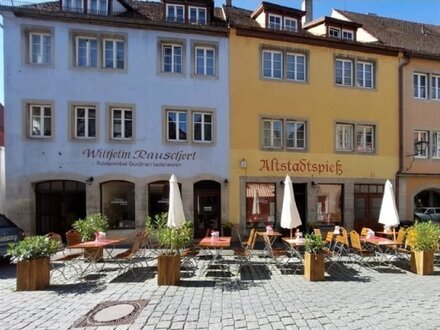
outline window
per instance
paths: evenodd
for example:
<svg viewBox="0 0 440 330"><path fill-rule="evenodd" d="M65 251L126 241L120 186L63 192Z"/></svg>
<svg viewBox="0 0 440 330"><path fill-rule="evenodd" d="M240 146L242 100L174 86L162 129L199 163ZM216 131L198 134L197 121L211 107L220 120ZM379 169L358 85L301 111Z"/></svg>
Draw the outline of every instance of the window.
<svg viewBox="0 0 440 330"><path fill-rule="evenodd" d="M106 15L108 11L108 9L107 0L87 0L88 4L88 12L92 14L99 15Z"/></svg>
<svg viewBox="0 0 440 330"><path fill-rule="evenodd" d="M168 22L174 22L183 23L184 21L185 14L184 13L184 6L180 5L167 4L166 7L166 18Z"/></svg>
<svg viewBox="0 0 440 330"><path fill-rule="evenodd" d="M351 60L340 59L336 59L335 81L335 84L339 85L352 86L353 72L353 61Z"/></svg>
<svg viewBox="0 0 440 330"><path fill-rule="evenodd" d="M215 49L210 47L195 47L195 72L197 75L214 76L215 74Z"/></svg>
<svg viewBox="0 0 440 330"><path fill-rule="evenodd" d="M193 112L193 140L196 142L212 142L212 113Z"/></svg>
<svg viewBox="0 0 440 330"><path fill-rule="evenodd" d="M343 185L333 184L319 184L318 196L317 215L317 220L324 222L329 225L339 225L342 223L343 199Z"/></svg>
<svg viewBox="0 0 440 330"><path fill-rule="evenodd" d="M187 111L167 111L167 141L187 141Z"/></svg>
<svg viewBox="0 0 440 330"><path fill-rule="evenodd" d="M287 53L286 56L286 64L287 68L286 73L286 79L300 81L305 81L306 73L305 74L306 66L306 59L305 55L301 54L297 54Z"/></svg>
<svg viewBox="0 0 440 330"><path fill-rule="evenodd" d="M263 148L276 148L280 149L282 146L282 127L283 123L282 120L267 119L263 119L262 124L262 131L263 129L262 138L262 144Z"/></svg>
<svg viewBox="0 0 440 330"><path fill-rule="evenodd" d="M104 63L104 68L119 69L123 69L124 67L125 49L125 45L124 40L120 40L104 39L103 43L104 51L103 55L104 55L103 61Z"/></svg>
<svg viewBox="0 0 440 330"><path fill-rule="evenodd" d="M356 150L359 152L374 152L375 150L375 127L370 125L360 125L356 126Z"/></svg>
<svg viewBox="0 0 440 330"><path fill-rule="evenodd" d="M329 30L329 36L332 37L336 38L340 38L340 31L341 33L340 29L330 27Z"/></svg>
<svg viewBox="0 0 440 330"><path fill-rule="evenodd" d="M48 65L52 62L51 58L52 54L52 38L51 34L47 33L33 33L33 32L29 34L29 52L30 50L29 59L31 64L39 64Z"/></svg>
<svg viewBox="0 0 440 330"><path fill-rule="evenodd" d="M285 17L284 20L284 30L289 31L296 32L298 29L298 24L296 19L289 18Z"/></svg>
<svg viewBox="0 0 440 330"><path fill-rule="evenodd" d="M434 132L433 134L432 143L433 141L432 156L434 158L440 158L440 132Z"/></svg>
<svg viewBox="0 0 440 330"><path fill-rule="evenodd" d="M440 100L440 76L438 75L432 75L431 78L431 98L434 100Z"/></svg>
<svg viewBox="0 0 440 330"><path fill-rule="evenodd" d="M356 77L357 85L358 87L369 88L373 88L374 67L372 63L359 61L356 63L357 69Z"/></svg>
<svg viewBox="0 0 440 330"><path fill-rule="evenodd" d="M275 15L271 14L269 14L268 20L269 28L272 29L281 30L281 28L282 16Z"/></svg>
<svg viewBox="0 0 440 330"><path fill-rule="evenodd" d="M76 66L82 67L97 68L97 38L80 37L76 37Z"/></svg>
<svg viewBox="0 0 440 330"><path fill-rule="evenodd" d="M424 141L429 142L429 132L427 131L420 131L416 130L415 132L414 130L414 144L417 142ZM416 147L414 145L414 157L417 158L428 158L428 148L427 148L424 150L420 151L420 153L417 153Z"/></svg>
<svg viewBox="0 0 440 330"><path fill-rule="evenodd" d="M80 106L76 106L74 109L74 115L75 129L74 134L75 138L85 138L83 139L92 138L96 137L96 107Z"/></svg>
<svg viewBox="0 0 440 330"><path fill-rule="evenodd" d="M354 35L353 31L347 30L342 30L342 39L349 40L354 40Z"/></svg>
<svg viewBox="0 0 440 330"><path fill-rule="evenodd" d="M47 105L29 105L30 117L30 128L29 126L30 131L29 133L31 137L41 137L43 138L52 136L52 110L51 106Z"/></svg>
<svg viewBox="0 0 440 330"><path fill-rule="evenodd" d="M107 216L109 223L109 229L126 229L128 228L135 229L135 186L133 183L125 181L110 181L101 184L101 211L103 215Z"/></svg>
<svg viewBox="0 0 440 330"><path fill-rule="evenodd" d="M276 224L275 218L276 212L276 187L275 183L246 183L246 223L248 228L253 227L257 227L264 228L268 224L275 228Z"/></svg>
<svg viewBox="0 0 440 330"><path fill-rule="evenodd" d="M299 149L304 150L306 147L306 123L302 121L294 121L286 120L286 145L287 149Z"/></svg>
<svg viewBox="0 0 440 330"><path fill-rule="evenodd" d="M182 45L172 44L162 44L162 72L173 73L182 73Z"/></svg>
<svg viewBox="0 0 440 330"><path fill-rule="evenodd" d="M345 124L339 123L337 124L336 125L336 150L339 151L353 151L353 131L354 129L352 124Z"/></svg>
<svg viewBox="0 0 440 330"><path fill-rule="evenodd" d="M426 99L427 97L427 83L428 75L426 74L418 73L414 73L413 76L413 94L414 98L422 99Z"/></svg>
<svg viewBox="0 0 440 330"><path fill-rule="evenodd" d="M265 78L278 79L282 79L282 53L278 51L269 51L265 50L264 52L263 50L263 77Z"/></svg>
<svg viewBox="0 0 440 330"><path fill-rule="evenodd" d="M65 11L76 12L83 12L83 0L63 0L63 8Z"/></svg>
<svg viewBox="0 0 440 330"><path fill-rule="evenodd" d="M133 109L115 108L111 108L111 135L112 139L117 140L131 140L133 136L132 134L133 122Z"/></svg>
<svg viewBox="0 0 440 330"><path fill-rule="evenodd" d="M207 21L206 8L196 7L189 7L189 22L192 24L196 24L203 25L207 24Z"/></svg>

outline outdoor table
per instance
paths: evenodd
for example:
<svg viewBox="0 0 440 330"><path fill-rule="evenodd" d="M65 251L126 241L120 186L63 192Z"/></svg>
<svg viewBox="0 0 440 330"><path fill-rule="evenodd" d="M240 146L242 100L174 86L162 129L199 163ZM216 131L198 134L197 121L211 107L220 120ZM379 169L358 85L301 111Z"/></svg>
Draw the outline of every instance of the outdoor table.
<svg viewBox="0 0 440 330"><path fill-rule="evenodd" d="M101 257L104 251L111 257L111 253L115 245L127 239L126 237L118 237L120 238L104 239L83 242L76 244L70 246L69 248L74 249L84 249L87 258L88 264L84 270L82 270L79 277L81 278L91 266L98 272L104 268L105 264L105 259ZM103 263L101 269L97 268L97 263L102 261ZM109 246L111 248L109 251Z"/></svg>
<svg viewBox="0 0 440 330"><path fill-rule="evenodd" d="M280 232L276 231L258 231L256 232L258 236L262 237L265 235L267 235L269 238L271 245L273 245L277 238L282 236L282 234Z"/></svg>
<svg viewBox="0 0 440 330"><path fill-rule="evenodd" d="M391 265L387 257L388 252L394 247L398 245L403 245L393 240L386 238L378 236L368 237L361 238L361 242L378 256L378 261L379 265L383 263L387 263Z"/></svg>
<svg viewBox="0 0 440 330"><path fill-rule="evenodd" d="M292 254L293 255L297 256L297 257L301 262L303 261L303 257L301 253L301 248L304 247L305 243L305 239L303 238L294 238L284 237L283 236L282 241L289 246Z"/></svg>
<svg viewBox="0 0 440 330"><path fill-rule="evenodd" d="M213 256L211 260L206 267L206 272L209 268L209 267L215 264L219 264L219 260L221 260L221 251L225 248L229 248L231 244L231 237L219 237L215 239L211 237L204 237L199 243L199 247L201 248L209 254Z"/></svg>

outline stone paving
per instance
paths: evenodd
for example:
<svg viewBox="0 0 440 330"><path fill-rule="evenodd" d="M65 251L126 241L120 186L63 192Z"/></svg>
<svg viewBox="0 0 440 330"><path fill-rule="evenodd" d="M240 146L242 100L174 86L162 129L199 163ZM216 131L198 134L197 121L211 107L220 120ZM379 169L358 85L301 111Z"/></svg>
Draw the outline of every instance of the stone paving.
<svg viewBox="0 0 440 330"><path fill-rule="evenodd" d="M120 275L111 264L100 276L90 277L83 281L65 280L58 274L52 278L50 287L46 291L15 292L15 266L3 262L0 266L0 329L70 329L76 321L102 302L147 299L148 303L133 323L128 325L88 327L82 329L280 329L440 329L440 268L436 267L433 276L418 276L408 271L408 265L400 264L396 267L381 267L376 270L345 264L331 268L324 282L307 282L302 275L302 270L294 274L275 267L268 268L262 264L245 268L239 276L227 272L185 273L179 286L157 286L154 263L138 269L134 278L130 272ZM236 268L232 257L227 257L233 273Z"/></svg>

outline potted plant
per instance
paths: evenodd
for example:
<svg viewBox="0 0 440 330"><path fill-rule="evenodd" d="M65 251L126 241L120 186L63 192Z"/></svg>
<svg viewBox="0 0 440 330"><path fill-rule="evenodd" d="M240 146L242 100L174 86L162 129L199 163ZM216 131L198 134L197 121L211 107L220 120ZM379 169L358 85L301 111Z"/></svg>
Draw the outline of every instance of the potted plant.
<svg viewBox="0 0 440 330"><path fill-rule="evenodd" d="M418 222L408 229L407 243L411 250L411 271L420 275L428 275L433 273L434 269L434 251L436 250L439 243L440 227L430 221L426 222Z"/></svg>
<svg viewBox="0 0 440 330"><path fill-rule="evenodd" d="M304 277L309 281L320 281L324 280L324 256L323 252L325 244L320 235L316 235L314 233L305 235L305 246L304 273Z"/></svg>
<svg viewBox="0 0 440 330"><path fill-rule="evenodd" d="M45 236L29 236L18 242L9 244L7 251L7 255L11 257L11 263L17 263L17 274L16 276L17 280L16 287L17 291L32 290L41 290L47 287L50 283L50 257L60 250L61 247L58 241L49 238Z"/></svg>
<svg viewBox="0 0 440 330"><path fill-rule="evenodd" d="M222 236L224 236L228 237L232 236L232 229L234 225L229 221L228 221L222 224Z"/></svg>
<svg viewBox="0 0 440 330"><path fill-rule="evenodd" d="M84 219L79 219L72 224L73 228L80 234L82 241L90 241L95 239L95 234L98 232L105 232L108 228L108 219L106 216L99 213L89 215ZM89 248L85 250L85 258L89 260L92 259L101 260L103 256L103 248Z"/></svg>
<svg viewBox="0 0 440 330"><path fill-rule="evenodd" d="M169 228L167 225L168 218L167 213L162 213L152 218L147 216L146 226L149 233L157 242L162 252L158 257L157 269L158 273L158 285L178 285L180 280L180 268L181 262L180 253L183 249L191 244L193 235L192 223L186 221L181 227L175 228Z"/></svg>

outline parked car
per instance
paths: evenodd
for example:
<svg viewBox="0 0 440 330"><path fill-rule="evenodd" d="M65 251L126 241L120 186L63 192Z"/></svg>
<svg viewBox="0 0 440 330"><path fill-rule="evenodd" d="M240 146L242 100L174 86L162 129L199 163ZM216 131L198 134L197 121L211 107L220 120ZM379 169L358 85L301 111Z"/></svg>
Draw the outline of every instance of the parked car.
<svg viewBox="0 0 440 330"><path fill-rule="evenodd" d="M4 215L0 213L0 258L4 257L9 243L17 242L21 240L24 235L24 231L16 225L9 219Z"/></svg>
<svg viewBox="0 0 440 330"><path fill-rule="evenodd" d="M419 207L414 210L414 219L417 220L422 221L426 220L431 220L434 222L440 222L440 207Z"/></svg>

